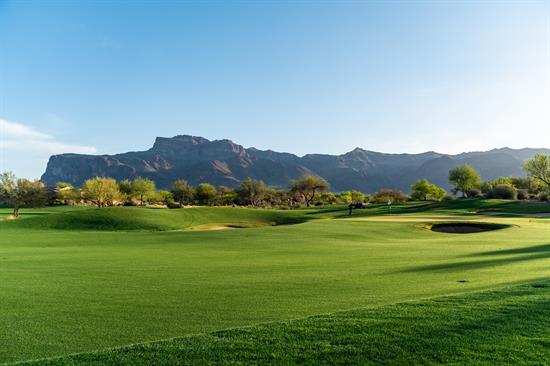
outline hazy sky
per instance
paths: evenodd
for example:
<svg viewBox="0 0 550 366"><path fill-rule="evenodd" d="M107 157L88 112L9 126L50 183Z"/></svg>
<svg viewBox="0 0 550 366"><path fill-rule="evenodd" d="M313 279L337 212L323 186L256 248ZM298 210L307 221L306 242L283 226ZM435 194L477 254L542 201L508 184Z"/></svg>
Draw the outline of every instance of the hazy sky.
<svg viewBox="0 0 550 366"><path fill-rule="evenodd" d="M419 1L281 2L269 1L153 2L13 1L0 0L0 171L13 170L18 176L40 177L49 155L63 152L110 153L149 149L155 136L198 135L211 139L228 138L247 147L268 148L300 154L313 152L343 153L356 147L385 152L419 152L429 150L450 153L504 147L550 147L550 0L530 1Z"/></svg>

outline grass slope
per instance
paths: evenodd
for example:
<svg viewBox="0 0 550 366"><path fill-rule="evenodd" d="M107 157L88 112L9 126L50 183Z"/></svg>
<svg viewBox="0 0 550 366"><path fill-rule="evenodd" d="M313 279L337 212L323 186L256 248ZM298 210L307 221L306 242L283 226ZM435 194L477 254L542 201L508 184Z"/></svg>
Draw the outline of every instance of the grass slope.
<svg viewBox="0 0 550 366"><path fill-rule="evenodd" d="M425 211L425 204L411 203L394 209L395 215L380 216L384 208L358 210L351 218L333 219L345 216L345 208L280 211L221 208L201 208L185 210L159 210L135 208L25 210L21 219L0 223L0 363L61 355L191 334L361 307L370 307L435 296L462 293L550 277L550 219L477 216L468 212L473 208L441 207ZM433 222L453 219L501 223L512 227L491 232L461 235L430 232L424 226ZM254 226L303 221L299 225L269 226L219 232L184 230L211 225ZM109 224L89 226L91 216Z"/></svg>
<svg viewBox="0 0 550 366"><path fill-rule="evenodd" d="M59 209L41 210L37 214L30 210L24 210L20 220L14 220L3 223L3 228L73 230L112 231L130 231L134 230L155 231L199 229L206 229L210 226L222 225L240 227L268 226L297 223L308 219L299 211L290 211L219 207L203 207L173 210L163 209L154 209L134 207L82 208L68 209L59 207Z"/></svg>
<svg viewBox="0 0 550 366"><path fill-rule="evenodd" d="M367 209L354 210L352 216L356 217L381 215L426 214L444 214L462 216L476 214L484 214L484 212L499 212L505 214L516 215L531 214L550 213L550 203L546 202L532 201L518 201L494 199L483 199L474 198L470 199L459 199L451 201L431 202L414 201L396 205L392 205L391 213L387 204L370 204ZM332 212L332 216L343 217L347 216L347 211L345 207L335 207L331 208L326 208L315 213L314 216L326 216L321 212Z"/></svg>
<svg viewBox="0 0 550 366"><path fill-rule="evenodd" d="M375 365L453 364L502 365L533 365L546 363L550 357L550 282L544 282L461 296L439 298L418 302L402 303L371 309L361 309L311 317L304 319L259 325L247 328L233 329L151 343L28 363L27 365L161 365L244 364L248 365L263 364L348 365L352 364Z"/></svg>

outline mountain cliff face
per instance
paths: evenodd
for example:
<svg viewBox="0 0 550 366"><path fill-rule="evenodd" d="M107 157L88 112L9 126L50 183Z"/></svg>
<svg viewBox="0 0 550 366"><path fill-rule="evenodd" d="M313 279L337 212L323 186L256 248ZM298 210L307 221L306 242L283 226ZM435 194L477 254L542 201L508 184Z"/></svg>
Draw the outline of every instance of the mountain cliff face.
<svg viewBox="0 0 550 366"><path fill-rule="evenodd" d="M134 178L140 176L153 179L160 188L168 188L175 179L185 179L194 185L204 182L233 187L246 177L261 179L270 186L287 187L290 182L306 173L317 174L327 179L333 191L356 189L366 192L373 192L383 188L393 188L408 191L411 184L417 179L426 178L443 187L450 188L447 179L448 171L456 165L467 163L475 167L484 179L493 179L499 176L509 175L522 176L522 163L537 153L550 154L550 149L513 149L505 148L488 151L448 155L431 152L416 154L388 154L369 151L358 148L343 155L310 154L300 157L292 154L244 147L229 140L217 140L211 141L201 137L181 135L170 138L158 137L150 150L102 156L71 154L54 155L50 157L46 170L41 179L48 186L60 181L68 182L79 187L86 179L97 176L111 177L118 180Z"/></svg>

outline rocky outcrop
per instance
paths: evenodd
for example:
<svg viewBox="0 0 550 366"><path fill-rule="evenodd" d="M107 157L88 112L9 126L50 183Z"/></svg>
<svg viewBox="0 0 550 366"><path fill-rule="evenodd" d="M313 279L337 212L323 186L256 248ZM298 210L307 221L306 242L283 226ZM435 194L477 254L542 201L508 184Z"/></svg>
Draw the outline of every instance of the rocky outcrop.
<svg viewBox="0 0 550 366"><path fill-rule="evenodd" d="M416 154L386 154L357 148L343 155L310 154L300 157L292 154L244 147L229 140L210 140L200 137L181 135L171 138L157 137L152 148L146 151L130 152L113 155L98 155L63 154L50 157L46 170L41 179L47 186L62 181L78 186L90 177L103 176L118 179L130 179L140 176L152 179L162 188L168 188L175 179L185 179L194 185L204 182L233 187L246 177L264 180L269 186L284 187L307 172L327 178L334 191L354 189L371 192L384 188L394 188L408 191L409 187L416 179L426 178L448 189L447 171L458 164L469 163L481 173L483 179L491 179L505 175L523 175L522 166L524 161L539 152L550 154L550 149L495 149L490 151L448 155L431 152Z"/></svg>

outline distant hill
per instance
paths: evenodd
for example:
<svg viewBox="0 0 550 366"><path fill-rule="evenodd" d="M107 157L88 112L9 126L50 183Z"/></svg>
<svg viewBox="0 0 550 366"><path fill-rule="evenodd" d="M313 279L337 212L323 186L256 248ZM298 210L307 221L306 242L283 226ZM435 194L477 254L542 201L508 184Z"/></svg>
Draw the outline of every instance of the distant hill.
<svg viewBox="0 0 550 366"><path fill-rule="evenodd" d="M118 180L140 176L152 179L162 188L168 188L175 179L185 179L194 185L204 182L233 187L246 177L261 179L270 186L285 187L305 173L317 174L327 179L333 191L356 189L366 192L373 192L383 188L395 188L407 192L414 181L420 178L425 178L448 189L449 185L447 179L448 171L456 165L467 163L476 168L484 180L493 179L499 176L523 176L522 163L537 153L550 154L550 149L516 149L504 148L481 152L473 152L451 155L429 152L417 154L389 154L370 151L358 148L341 155L311 154L300 157L293 154L244 147L229 140L217 140L211 141L201 137L179 135L171 138L157 137L153 147L146 151L130 152L113 155L97 155L63 154L51 156L41 180L49 186L61 181L80 186L86 179L97 176L111 177Z"/></svg>

